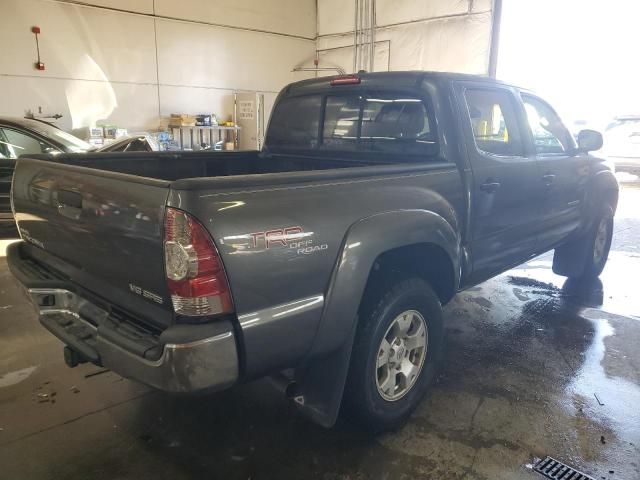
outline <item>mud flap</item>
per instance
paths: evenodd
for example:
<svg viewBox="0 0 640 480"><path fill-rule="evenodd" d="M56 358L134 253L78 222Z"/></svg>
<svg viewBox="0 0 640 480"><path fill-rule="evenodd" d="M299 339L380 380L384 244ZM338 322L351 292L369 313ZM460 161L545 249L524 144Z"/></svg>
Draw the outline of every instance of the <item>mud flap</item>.
<svg viewBox="0 0 640 480"><path fill-rule="evenodd" d="M295 376L296 386L293 400L303 415L307 416L316 423L326 428L332 428L337 420L339 413L349 368L352 349L358 323L356 319L353 323L350 333L341 347L326 355L312 359L302 368L297 371Z"/></svg>
<svg viewBox="0 0 640 480"><path fill-rule="evenodd" d="M589 235L585 235L584 237L564 245L557 247L554 252L553 264L552 269L555 274L568 277L578 277L582 275L584 271L587 256L589 252Z"/></svg>

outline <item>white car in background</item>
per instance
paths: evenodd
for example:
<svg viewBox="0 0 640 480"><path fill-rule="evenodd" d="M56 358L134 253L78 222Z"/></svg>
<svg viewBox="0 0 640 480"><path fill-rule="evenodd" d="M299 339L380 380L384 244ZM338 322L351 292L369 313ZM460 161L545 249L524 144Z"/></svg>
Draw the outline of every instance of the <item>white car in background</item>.
<svg viewBox="0 0 640 480"><path fill-rule="evenodd" d="M607 156L608 160L614 163L617 172L627 172L636 174L640 174L640 115L618 116L606 128L604 132L604 144L603 153Z"/></svg>

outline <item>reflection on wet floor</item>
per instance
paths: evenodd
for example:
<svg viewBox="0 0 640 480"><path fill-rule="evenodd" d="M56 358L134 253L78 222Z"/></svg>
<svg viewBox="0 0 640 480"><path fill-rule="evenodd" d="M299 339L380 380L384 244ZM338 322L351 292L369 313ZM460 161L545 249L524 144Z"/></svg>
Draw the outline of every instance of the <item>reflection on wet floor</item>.
<svg viewBox="0 0 640 480"><path fill-rule="evenodd" d="M617 335L615 324L625 321L624 317L620 319L615 316L607 315L600 311L591 309L582 312L582 316L590 321L594 329L594 336L591 344L585 354L583 362L568 388L569 392L586 397L593 394L598 404L592 404L591 413L596 417L601 418L604 423L615 423L615 430L620 439L630 441L640 438L640 384L625 378L627 372L619 372L623 375L611 375L607 373L607 366L610 356L614 356L620 352L609 347L614 352L607 352L607 340ZM633 376L637 377L637 372L628 372Z"/></svg>
<svg viewBox="0 0 640 480"><path fill-rule="evenodd" d="M264 380L220 394L198 398L174 397L155 392L110 373L91 376L97 369L87 365L71 370L64 366L58 342L41 329L12 283L5 268L0 266L0 292L12 307L0 314L0 478L41 479L186 478L264 479L302 478L323 479L488 479L541 478L527 467L535 457L553 456L599 479L640 480L640 305L635 276L640 270L640 214L634 211L640 200L640 190L624 190L616 223L614 250L601 279L586 283L566 280L551 273L551 254L547 254L457 296L444 310L447 326L445 362L435 386L404 428L376 437L367 436L343 417L334 430L325 430L306 421Z"/></svg>
<svg viewBox="0 0 640 480"><path fill-rule="evenodd" d="M555 275L551 270L552 254L549 253L514 270L524 283L529 278L559 288L565 287L565 294L574 296L577 302L585 306L594 306L611 313L630 316L640 319L640 297L637 293L637 276L640 272L640 252L636 254L623 251L612 251L609 256L607 267L596 283L592 285L568 284L566 278ZM640 221L637 229L640 230ZM591 298L584 297L588 294Z"/></svg>

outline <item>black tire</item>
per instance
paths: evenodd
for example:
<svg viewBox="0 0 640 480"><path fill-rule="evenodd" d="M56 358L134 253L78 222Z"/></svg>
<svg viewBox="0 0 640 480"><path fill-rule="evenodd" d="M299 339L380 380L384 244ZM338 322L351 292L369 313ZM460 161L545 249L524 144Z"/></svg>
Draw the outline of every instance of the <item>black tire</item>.
<svg viewBox="0 0 640 480"><path fill-rule="evenodd" d="M353 417L367 429L375 433L399 427L417 406L427 391L435 375L442 351L443 339L442 309L439 299L428 283L418 277L401 281L388 288L375 305L365 305L361 308L359 324L352 354L349 374L345 391L345 399L346 413ZM390 326L399 315L408 310L414 310L420 313L425 320L427 331L427 347L424 362L415 382L401 398L393 401L385 400L379 391L376 382L377 369L376 364L381 341Z"/></svg>
<svg viewBox="0 0 640 480"><path fill-rule="evenodd" d="M584 267L583 278L589 278L598 277L602 272L607 262L612 240L614 222L613 221L614 214L611 208L607 206L603 211L596 222L588 237L588 252ZM604 249L600 255L596 259L596 242L598 239L598 230L602 223L606 229L604 244Z"/></svg>
<svg viewBox="0 0 640 480"><path fill-rule="evenodd" d="M593 225L583 236L556 249L554 255L553 271L558 274L577 279L585 279L597 277L602 273L607 261L612 241L614 212L610 206L604 206L601 212L595 220ZM605 228L604 244L600 243L604 240L599 236L601 225Z"/></svg>

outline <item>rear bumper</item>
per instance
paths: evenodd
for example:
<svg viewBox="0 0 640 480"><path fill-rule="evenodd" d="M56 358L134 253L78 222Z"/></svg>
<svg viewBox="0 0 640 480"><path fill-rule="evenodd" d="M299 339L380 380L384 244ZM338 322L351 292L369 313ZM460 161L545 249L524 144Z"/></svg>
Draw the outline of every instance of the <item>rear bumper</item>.
<svg viewBox="0 0 640 480"><path fill-rule="evenodd" d="M123 376L168 392L191 392L219 390L227 388L237 381L239 374L239 366L235 335L231 322L226 320L200 325L177 325L168 328L158 335L111 314L110 311L83 297L70 280L57 276L44 265L37 265L25 255L23 241L8 246L7 259L10 270L22 285L37 311L41 324L83 358L94 363L104 366Z"/></svg>

